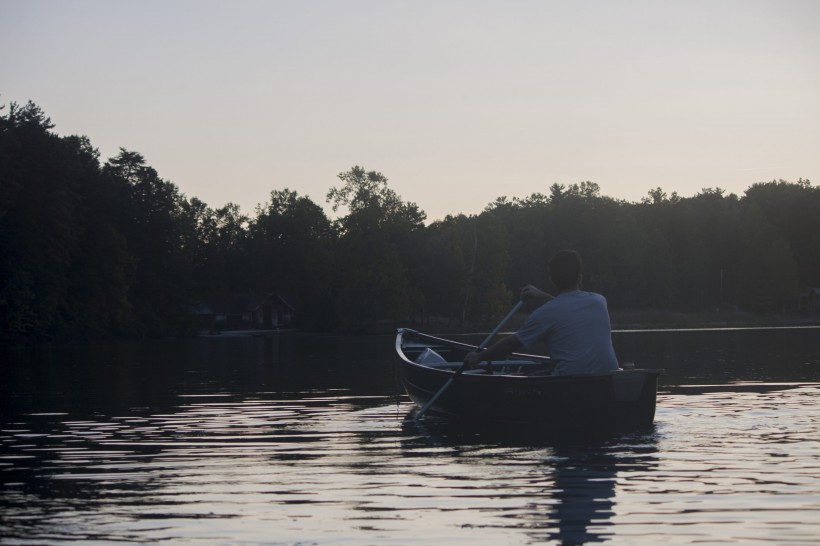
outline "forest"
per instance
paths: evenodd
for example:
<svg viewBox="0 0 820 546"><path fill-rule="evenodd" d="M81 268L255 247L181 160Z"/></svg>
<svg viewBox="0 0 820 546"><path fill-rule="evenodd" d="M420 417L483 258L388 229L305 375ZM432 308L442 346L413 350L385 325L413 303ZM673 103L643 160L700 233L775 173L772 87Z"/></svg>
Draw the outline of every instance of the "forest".
<svg viewBox="0 0 820 546"><path fill-rule="evenodd" d="M399 324L478 328L494 324L512 306L521 287L529 283L551 290L545 271L549 255L562 248L578 249L585 261L584 288L606 295L611 311L642 310L701 312L736 310L770 316L802 313L800 294L820 286L820 190L807 180L755 182L740 196L709 187L688 198L655 187L638 203L603 196L594 181L545 185L544 192L524 197L501 196L477 214L456 213L430 223L417 204L405 201L390 188L386 175L357 166L339 174L326 199L337 217L328 216L321 205L287 188L272 189L269 200L249 215L230 203L215 209L161 177L138 152L123 150L103 163L87 136L57 136L51 120L32 102L25 105L10 103L0 110L0 339L13 340L178 336L196 334L196 305L233 293L280 294L293 306L295 326L303 330L350 333L384 331Z"/></svg>

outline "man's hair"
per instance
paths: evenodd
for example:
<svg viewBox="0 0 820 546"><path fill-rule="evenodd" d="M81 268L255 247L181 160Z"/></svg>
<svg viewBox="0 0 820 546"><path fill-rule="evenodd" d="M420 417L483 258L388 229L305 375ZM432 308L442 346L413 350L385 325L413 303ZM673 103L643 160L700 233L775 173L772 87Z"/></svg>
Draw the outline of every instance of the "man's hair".
<svg viewBox="0 0 820 546"><path fill-rule="evenodd" d="M572 250L559 250L551 259L548 265L550 279L559 291L574 289L580 285L582 269L582 262L579 254Z"/></svg>

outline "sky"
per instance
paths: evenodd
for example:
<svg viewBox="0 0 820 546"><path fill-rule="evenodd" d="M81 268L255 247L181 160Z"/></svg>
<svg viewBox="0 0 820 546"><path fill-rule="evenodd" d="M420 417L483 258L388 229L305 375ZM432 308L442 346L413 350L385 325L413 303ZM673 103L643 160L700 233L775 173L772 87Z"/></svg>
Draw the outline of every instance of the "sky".
<svg viewBox="0 0 820 546"><path fill-rule="evenodd" d="M820 181L820 2L813 0L503 0L262 0L117 0L0 0L0 104L35 102L51 119L58 135L86 135L105 161L123 148L141 153L161 177L214 208L236 202L247 215L269 200L271 190L289 188L331 210L325 199L328 189L341 185L337 175L357 165L383 173L403 200L416 203L432 221L450 214L476 214L500 196L524 198L534 193L548 193L550 185L595 181L605 196L637 202L655 187L687 197L714 186L741 195L751 184L775 179Z"/></svg>

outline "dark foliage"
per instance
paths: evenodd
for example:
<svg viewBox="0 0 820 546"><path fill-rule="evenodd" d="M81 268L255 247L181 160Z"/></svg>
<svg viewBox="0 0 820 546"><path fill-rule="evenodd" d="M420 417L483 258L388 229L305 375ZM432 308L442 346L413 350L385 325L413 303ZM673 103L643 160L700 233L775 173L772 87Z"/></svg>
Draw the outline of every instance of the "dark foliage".
<svg viewBox="0 0 820 546"><path fill-rule="evenodd" d="M104 164L86 137L57 137L50 121L35 104L0 110L0 339L186 335L196 330L193 309L200 303L240 293L280 294L294 305L298 327L314 330L371 331L404 322L480 327L490 325L511 306L520 287L530 283L548 288L545 269L548 256L562 248L578 249L585 261L584 288L605 293L612 309L643 308L695 311L736 308L765 313L795 312L801 289L820 286L820 191L805 180L753 184L741 197L711 187L688 199L653 188L639 204L602 197L595 182L550 186L524 199L500 197L477 216L456 215L425 225L425 215L416 204L402 201L383 174L357 166L337 176L342 185L329 189L328 201L340 217L332 221L318 204L287 189L275 190L251 219L232 203L214 210L198 199L185 197L173 183L163 180L139 153L123 150Z"/></svg>

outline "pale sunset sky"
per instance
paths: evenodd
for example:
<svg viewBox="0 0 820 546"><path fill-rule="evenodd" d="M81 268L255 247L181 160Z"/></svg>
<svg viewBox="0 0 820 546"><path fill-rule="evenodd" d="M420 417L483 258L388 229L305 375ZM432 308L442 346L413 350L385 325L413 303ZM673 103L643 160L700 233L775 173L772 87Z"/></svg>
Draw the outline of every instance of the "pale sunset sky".
<svg viewBox="0 0 820 546"><path fill-rule="evenodd" d="M403 200L415 202L433 220L457 213L476 214L499 196L524 197L558 184L594 181L606 196L637 202L655 186L688 197L709 186L740 194L756 181L820 179L820 0L557 1L379 0L208 1L204 0L0 0L0 104L36 102L51 119L58 135L86 134L105 161L123 148L141 153L160 176L215 208L234 201L248 215L276 189L290 188L324 206L327 190L340 183L335 175L356 165L382 172Z"/></svg>

